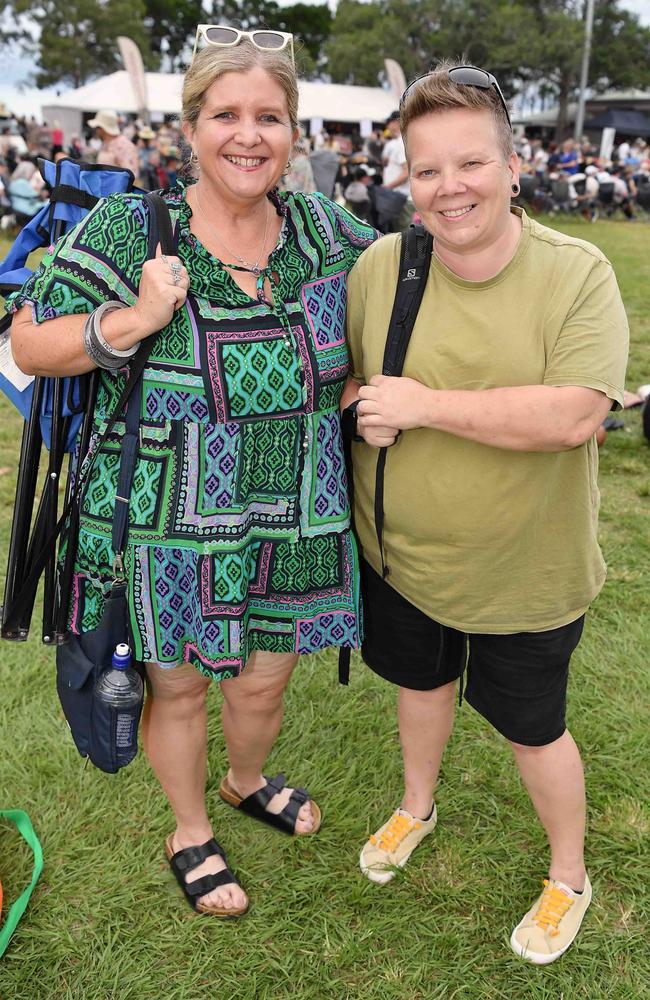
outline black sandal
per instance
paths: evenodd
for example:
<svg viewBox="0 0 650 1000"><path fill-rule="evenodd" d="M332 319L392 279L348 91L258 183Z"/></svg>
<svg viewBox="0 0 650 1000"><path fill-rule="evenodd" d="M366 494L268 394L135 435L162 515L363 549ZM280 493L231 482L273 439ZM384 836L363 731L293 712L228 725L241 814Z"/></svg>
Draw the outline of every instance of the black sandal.
<svg viewBox="0 0 650 1000"><path fill-rule="evenodd" d="M229 784L227 777L223 779L219 792L222 799L230 805L263 822L290 835L303 836L314 835L321 825L321 810L310 796L306 789L296 787L292 792L289 801L283 810L276 814L269 812L266 807L272 798L286 786L286 779L282 773L270 778L266 778L267 785L243 799ZM311 802L313 829L307 833L296 833L295 828L299 810L307 801Z"/></svg>
<svg viewBox="0 0 650 1000"><path fill-rule="evenodd" d="M242 888L239 882L227 866L227 861L225 852L214 838L199 846L194 846L174 852L172 846L173 834L170 834L165 845L166 855L172 870L187 901L194 911L224 918L232 918L242 916L248 909L248 902L244 908L228 908L213 906L206 906L196 900L223 885L234 884ZM197 867L209 857L219 855L226 865L225 869L219 873L207 875L186 883L185 876Z"/></svg>

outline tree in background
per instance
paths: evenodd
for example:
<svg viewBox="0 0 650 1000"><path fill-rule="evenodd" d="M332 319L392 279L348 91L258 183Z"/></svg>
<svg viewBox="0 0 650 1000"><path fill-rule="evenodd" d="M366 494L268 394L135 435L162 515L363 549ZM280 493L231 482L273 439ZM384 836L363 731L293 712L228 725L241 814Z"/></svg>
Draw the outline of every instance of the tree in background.
<svg viewBox="0 0 650 1000"><path fill-rule="evenodd" d="M214 0L211 10L210 23L222 23L248 30L265 27L293 33L296 37L295 53L300 76L308 79L317 76L324 68L324 46L331 29L332 15L327 3L313 5L302 3L281 7L273 0Z"/></svg>
<svg viewBox="0 0 650 1000"><path fill-rule="evenodd" d="M460 58L491 69L510 96L530 83L554 97L559 106L557 137L564 135L569 101L577 97L584 39L584 0L373 0L369 4L356 0L340 0L327 46L328 68L334 82L375 85L382 79L384 57L392 57L401 62L407 79L416 78L443 57ZM636 16L619 8L617 0L601 0L596 6L589 84L593 90L650 86L650 29L641 26Z"/></svg>
<svg viewBox="0 0 650 1000"><path fill-rule="evenodd" d="M140 48L146 65L151 67L153 61L143 23L145 12L143 0L41 0L36 4L31 0L14 0L17 14L26 13L40 30L39 40L32 44L36 69L34 80L37 87L44 87L63 82L77 88L96 76L110 73L122 67L115 37L123 34L132 38Z"/></svg>
<svg viewBox="0 0 650 1000"><path fill-rule="evenodd" d="M206 18L202 0L144 0L145 10L145 23L150 49L158 61L158 65L172 71L179 71L183 68L185 54L193 41L197 24L205 22Z"/></svg>

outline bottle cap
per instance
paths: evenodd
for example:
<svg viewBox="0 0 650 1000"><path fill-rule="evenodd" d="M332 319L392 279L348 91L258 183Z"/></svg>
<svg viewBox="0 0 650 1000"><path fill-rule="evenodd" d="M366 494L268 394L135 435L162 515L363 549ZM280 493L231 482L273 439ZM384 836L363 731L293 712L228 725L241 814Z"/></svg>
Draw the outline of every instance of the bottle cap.
<svg viewBox="0 0 650 1000"><path fill-rule="evenodd" d="M129 646L123 642L117 645L112 657L112 664L114 668L125 670L131 665L131 652Z"/></svg>

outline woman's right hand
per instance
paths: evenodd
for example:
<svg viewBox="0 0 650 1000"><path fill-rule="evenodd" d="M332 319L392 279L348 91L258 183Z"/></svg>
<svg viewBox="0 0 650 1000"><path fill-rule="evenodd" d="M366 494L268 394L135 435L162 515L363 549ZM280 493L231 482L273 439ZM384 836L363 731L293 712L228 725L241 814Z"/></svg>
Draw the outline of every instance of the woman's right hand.
<svg viewBox="0 0 650 1000"><path fill-rule="evenodd" d="M155 259L146 261L143 266L137 301L132 308L139 337L142 339L156 333L168 324L177 310L181 308L186 299L189 286L189 274L177 256L162 255L160 244L158 245ZM174 282L174 272L178 275L179 280Z"/></svg>

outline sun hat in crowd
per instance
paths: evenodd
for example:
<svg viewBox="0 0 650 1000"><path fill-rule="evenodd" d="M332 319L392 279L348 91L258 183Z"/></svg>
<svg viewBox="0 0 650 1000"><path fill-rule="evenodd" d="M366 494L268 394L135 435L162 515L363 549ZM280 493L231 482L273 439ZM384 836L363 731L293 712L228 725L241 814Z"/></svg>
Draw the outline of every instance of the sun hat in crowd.
<svg viewBox="0 0 650 1000"><path fill-rule="evenodd" d="M116 112L109 110L102 110L97 113L96 117L88 121L88 125L93 128L102 128L108 135L118 135L120 131L118 123L118 118Z"/></svg>
<svg viewBox="0 0 650 1000"><path fill-rule="evenodd" d="M149 140L155 138L156 134L153 129L147 126L142 128L138 133L138 138L145 140Z"/></svg>

